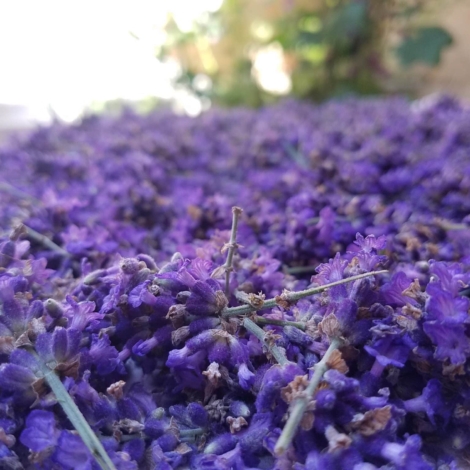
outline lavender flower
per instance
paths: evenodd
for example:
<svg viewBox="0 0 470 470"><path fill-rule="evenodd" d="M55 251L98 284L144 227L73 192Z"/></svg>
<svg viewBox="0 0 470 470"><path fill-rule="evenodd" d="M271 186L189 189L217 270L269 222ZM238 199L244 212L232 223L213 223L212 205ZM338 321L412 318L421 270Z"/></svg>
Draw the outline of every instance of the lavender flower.
<svg viewBox="0 0 470 470"><path fill-rule="evenodd" d="M119 117L89 116L73 126L57 123L6 143L0 151L0 314L0 468L143 468L286 469L460 468L468 447L470 396L467 361L470 356L469 295L470 233L468 108L443 97L420 107L399 98L333 101L317 106L291 101L260 110L213 110L193 119L163 111L140 116L128 110ZM231 206L244 208L231 231ZM222 251L229 242L230 263ZM389 273L369 274L386 267Z"/></svg>

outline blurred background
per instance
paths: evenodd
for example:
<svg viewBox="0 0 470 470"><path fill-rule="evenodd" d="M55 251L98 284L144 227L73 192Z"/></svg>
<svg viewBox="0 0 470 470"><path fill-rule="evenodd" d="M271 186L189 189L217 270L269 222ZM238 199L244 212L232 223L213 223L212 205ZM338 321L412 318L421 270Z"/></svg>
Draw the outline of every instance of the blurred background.
<svg viewBox="0 0 470 470"><path fill-rule="evenodd" d="M162 0L80 0L18 0L0 2L0 138L13 129L26 129L38 123L47 123L55 119L71 122L88 112L117 112L128 104L145 113L157 106L171 106L178 112L195 115L212 106L261 106L289 96L320 101L334 97L401 93L416 98L435 92L448 92L470 101L470 0L173 0L169 2Z"/></svg>

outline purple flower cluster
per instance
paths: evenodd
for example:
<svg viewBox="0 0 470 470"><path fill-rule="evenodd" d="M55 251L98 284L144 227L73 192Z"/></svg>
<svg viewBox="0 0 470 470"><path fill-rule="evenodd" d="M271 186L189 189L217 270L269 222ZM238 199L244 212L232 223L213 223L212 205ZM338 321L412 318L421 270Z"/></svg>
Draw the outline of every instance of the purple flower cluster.
<svg viewBox="0 0 470 470"><path fill-rule="evenodd" d="M470 465L470 269L470 111L448 97L429 103L414 106L400 99L331 102L319 107L292 101L261 110L214 110L194 119L161 112L142 117L127 111L119 118L91 116L74 126L54 124L0 149L0 359L0 469L144 469L285 470L460 469ZM85 419L110 460L103 465L76 424L73 412ZM243 206L234 243L230 235L231 206ZM303 409L290 441L284 437L300 405ZM302 293L317 288L318 296ZM385 268L389 273L366 275Z"/></svg>

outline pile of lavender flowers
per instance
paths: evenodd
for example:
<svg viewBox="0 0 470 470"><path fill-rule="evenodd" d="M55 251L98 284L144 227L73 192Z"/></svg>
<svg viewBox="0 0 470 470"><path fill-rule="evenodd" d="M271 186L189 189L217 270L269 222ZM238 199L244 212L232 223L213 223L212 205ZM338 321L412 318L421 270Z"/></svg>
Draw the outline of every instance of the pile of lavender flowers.
<svg viewBox="0 0 470 470"><path fill-rule="evenodd" d="M470 469L470 269L470 110L448 97L412 104L402 99L351 100L320 105L290 102L259 110L213 110L195 119L161 112L142 117L127 110L120 118L90 116L77 125L56 124L5 144L0 151L0 469L146 469L283 470Z"/></svg>

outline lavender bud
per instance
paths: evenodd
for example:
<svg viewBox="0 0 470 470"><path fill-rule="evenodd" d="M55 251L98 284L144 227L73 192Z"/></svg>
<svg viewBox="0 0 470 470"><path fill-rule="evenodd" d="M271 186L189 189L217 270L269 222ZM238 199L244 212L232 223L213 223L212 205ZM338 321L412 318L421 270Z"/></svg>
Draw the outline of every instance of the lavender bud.
<svg viewBox="0 0 470 470"><path fill-rule="evenodd" d="M172 332L171 339L172 337L172 344L177 347L181 346L190 335L190 327L188 326L183 326Z"/></svg>
<svg viewBox="0 0 470 470"><path fill-rule="evenodd" d="M208 423L208 414L206 410L203 406L196 403L190 403L187 408L188 414L193 424L200 427L206 427Z"/></svg>
<svg viewBox="0 0 470 470"><path fill-rule="evenodd" d="M133 275L137 273L141 268L145 267L145 262L143 267L140 262L136 259L130 258L121 259L120 266L121 269L124 274Z"/></svg>
<svg viewBox="0 0 470 470"><path fill-rule="evenodd" d="M1 246L0 253L0 268L4 268L8 267L8 266L14 257L15 251L15 243L11 241L7 241Z"/></svg>
<svg viewBox="0 0 470 470"><path fill-rule="evenodd" d="M159 420L162 419L165 415L165 410L163 407L159 407L152 411L151 415L153 419L154 418Z"/></svg>
<svg viewBox="0 0 470 470"><path fill-rule="evenodd" d="M157 442L160 446L164 452L168 452L174 450L177 445L178 445L179 441L177 437L174 433L170 432L162 436L157 439Z"/></svg>
<svg viewBox="0 0 470 470"><path fill-rule="evenodd" d="M230 433L225 433L216 437L205 447L204 452L206 454L213 454L220 455L225 453L231 450L237 445L238 439Z"/></svg>
<svg viewBox="0 0 470 470"><path fill-rule="evenodd" d="M304 346L308 346L313 342L313 338L299 329L293 326L285 326L283 330L284 333L291 342Z"/></svg>
<svg viewBox="0 0 470 470"><path fill-rule="evenodd" d="M131 280L130 283L132 286L136 286L146 281L151 273L151 271L147 268L143 268L138 271L133 275Z"/></svg>
<svg viewBox="0 0 470 470"><path fill-rule="evenodd" d="M188 298L190 297L191 293L190 291L181 291L176 295L176 299L179 304L185 304Z"/></svg>
<svg viewBox="0 0 470 470"><path fill-rule="evenodd" d="M90 273L84 278L83 283L84 284L88 286L88 285L92 285L97 283L100 279L101 278L106 275L106 270L104 269L100 269L94 271Z"/></svg>
<svg viewBox="0 0 470 470"><path fill-rule="evenodd" d="M170 261L173 263L178 262L184 260L184 257L179 252L175 252L172 256Z"/></svg>
<svg viewBox="0 0 470 470"><path fill-rule="evenodd" d="M39 318L43 315L44 309L43 303L39 300L36 300L31 303L29 308L28 311L28 318Z"/></svg>
<svg viewBox="0 0 470 470"><path fill-rule="evenodd" d="M158 271L158 268L154 261L149 255L143 254L138 254L136 258L140 261L144 262L150 270L154 271Z"/></svg>
<svg viewBox="0 0 470 470"><path fill-rule="evenodd" d="M44 303L44 307L49 315L53 318L60 318L62 317L64 312L62 306L56 301L52 299L47 299Z"/></svg>
<svg viewBox="0 0 470 470"><path fill-rule="evenodd" d="M250 408L244 402L239 400L234 400L230 405L229 410L230 414L236 417L241 417L248 418L251 414Z"/></svg>
<svg viewBox="0 0 470 470"><path fill-rule="evenodd" d="M168 423L163 420L154 418L150 418L145 421L144 433L149 437L153 439L159 438L164 434L167 427L168 427Z"/></svg>

